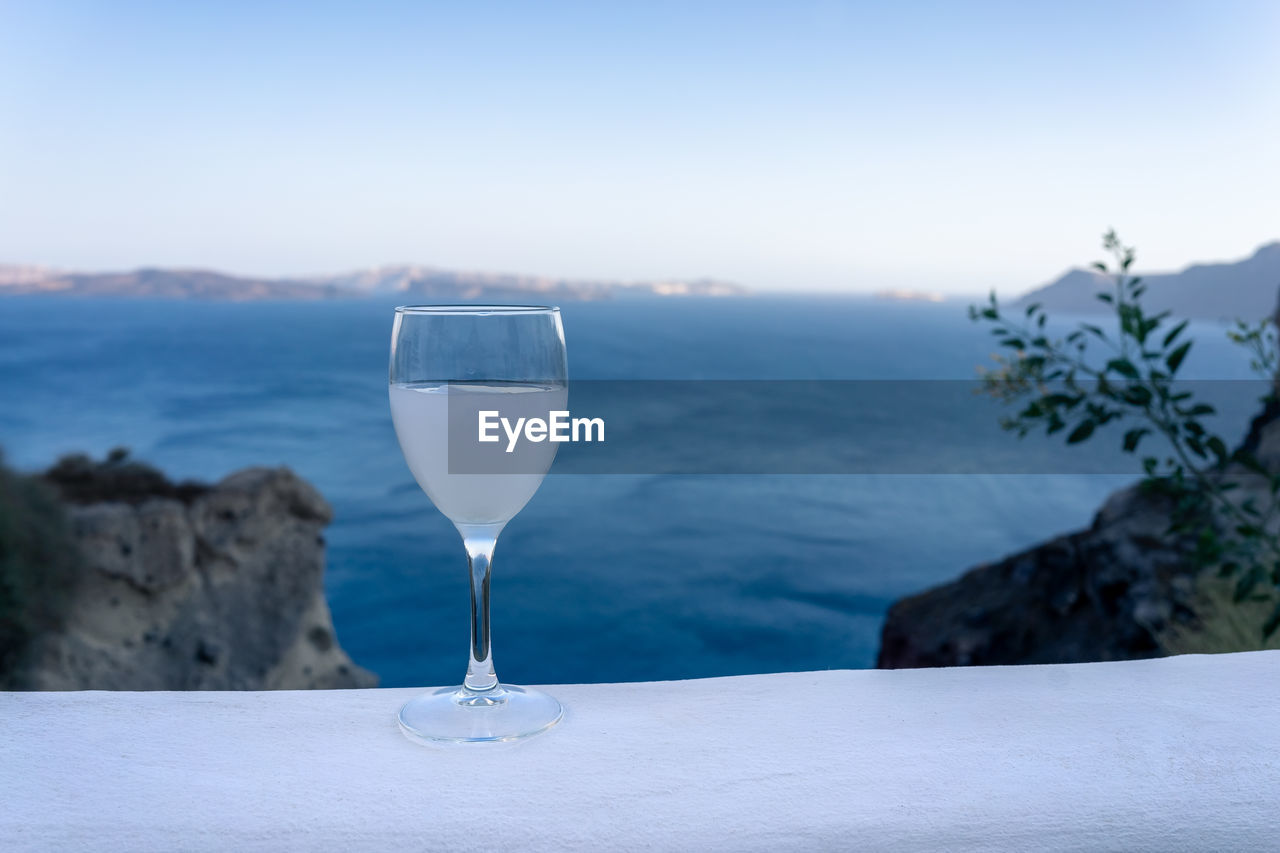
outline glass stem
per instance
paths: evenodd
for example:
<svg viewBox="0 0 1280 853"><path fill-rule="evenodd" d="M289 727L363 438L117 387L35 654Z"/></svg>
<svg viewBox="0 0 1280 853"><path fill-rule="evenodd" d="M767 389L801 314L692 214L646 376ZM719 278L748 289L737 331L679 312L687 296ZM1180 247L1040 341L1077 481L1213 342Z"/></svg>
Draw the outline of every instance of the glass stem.
<svg viewBox="0 0 1280 853"><path fill-rule="evenodd" d="M460 530L468 557L471 606L471 627L470 654L464 688L469 691L479 693L493 690L498 684L493 664L490 633L490 589L492 557L500 527L496 529L480 529L470 528Z"/></svg>

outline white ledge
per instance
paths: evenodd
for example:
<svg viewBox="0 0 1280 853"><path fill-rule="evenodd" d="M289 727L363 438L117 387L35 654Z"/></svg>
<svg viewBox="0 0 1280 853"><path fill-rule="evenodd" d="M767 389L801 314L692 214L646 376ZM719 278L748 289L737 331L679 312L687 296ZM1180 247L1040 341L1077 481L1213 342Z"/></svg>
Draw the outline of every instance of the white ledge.
<svg viewBox="0 0 1280 853"><path fill-rule="evenodd" d="M547 688L567 705L566 719L546 734L512 745L444 749L418 746L399 734L394 712L416 689L248 693L0 693L0 846L7 850L609 850L1139 850L1274 849L1280 762L1280 651L1121 663L906 671L834 671L641 684L573 685Z"/></svg>

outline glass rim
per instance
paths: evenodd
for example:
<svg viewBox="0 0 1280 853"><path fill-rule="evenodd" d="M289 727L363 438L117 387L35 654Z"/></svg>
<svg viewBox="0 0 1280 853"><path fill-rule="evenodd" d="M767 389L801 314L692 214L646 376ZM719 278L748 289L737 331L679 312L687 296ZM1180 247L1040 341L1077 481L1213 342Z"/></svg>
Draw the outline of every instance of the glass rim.
<svg viewBox="0 0 1280 853"><path fill-rule="evenodd" d="M558 313L560 309L555 306L531 305L468 304L425 304L421 305L402 305L395 308L396 314L448 315L452 314L475 315L509 315L551 313Z"/></svg>

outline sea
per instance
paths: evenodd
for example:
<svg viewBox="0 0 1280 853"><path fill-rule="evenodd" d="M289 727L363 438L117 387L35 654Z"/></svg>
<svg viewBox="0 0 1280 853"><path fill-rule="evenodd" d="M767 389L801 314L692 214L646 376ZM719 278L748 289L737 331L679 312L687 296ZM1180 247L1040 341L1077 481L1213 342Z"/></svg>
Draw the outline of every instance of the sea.
<svg viewBox="0 0 1280 853"><path fill-rule="evenodd" d="M540 684L653 680L874 666L884 614L893 601L1060 533L1086 527L1107 494L1137 478L1138 460L1102 473L932 473L907 465L913 473L771 474L552 474L502 535L493 566L493 645L498 674L507 682ZM380 299L309 302L98 301L48 296L0 299L0 445L8 465L35 472L71 451L101 455L120 445L174 477L213 481L248 465L287 465L316 486L335 508L327 539L326 593L340 642L357 663L377 673L385 687L456 684L466 668L469 588L459 536L412 480L397 444L388 408L387 363L393 303ZM726 298L657 298L562 304L571 380L971 380L995 348L987 331L969 320L964 300L930 303L879 301L865 296L756 296ZM1248 355L1227 340L1225 324L1197 321L1189 330L1197 342L1183 371L1204 380L1249 378ZM1224 435L1243 435L1248 407L1224 414ZM946 409L921 403L918 420L946 424ZM991 442L1017 442L1000 430L994 401L990 420ZM863 432L894 427L869 418Z"/></svg>

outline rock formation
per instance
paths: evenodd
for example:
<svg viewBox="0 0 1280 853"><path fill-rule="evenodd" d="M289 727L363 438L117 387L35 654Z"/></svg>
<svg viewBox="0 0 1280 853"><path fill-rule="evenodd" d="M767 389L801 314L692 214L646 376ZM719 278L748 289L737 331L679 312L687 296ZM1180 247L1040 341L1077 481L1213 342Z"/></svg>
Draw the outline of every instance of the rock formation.
<svg viewBox="0 0 1280 853"><path fill-rule="evenodd" d="M1176 653L1235 651L1280 645L1280 632L1264 644L1260 628L1275 602L1274 594L1259 594L1257 601L1232 602L1232 581L1219 578L1215 569L1200 569L1188 557L1188 543L1175 541L1167 534L1172 509L1163 498L1134 486L1111 495L1088 529L1057 538L991 564L980 565L954 581L897 601L886 616L877 665L881 668L1083 662L1153 657ZM1244 444L1268 470L1280 470L1280 411L1272 402L1254 422ZM1222 474L1240 483L1236 501L1254 495L1265 506L1265 480L1234 466Z"/></svg>
<svg viewBox="0 0 1280 853"><path fill-rule="evenodd" d="M323 593L324 543L322 532L332 513L321 494L286 468L253 468L234 473L215 485L171 484L154 470L124 461L118 455L99 467L81 457L63 461L46 475L67 501L67 527L82 566L62 608L61 628L34 636L9 681L19 689L289 689L375 686L377 676L355 665L338 644Z"/></svg>

